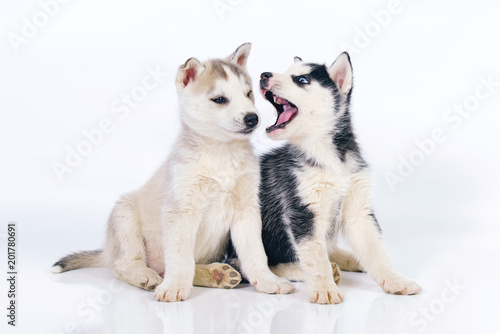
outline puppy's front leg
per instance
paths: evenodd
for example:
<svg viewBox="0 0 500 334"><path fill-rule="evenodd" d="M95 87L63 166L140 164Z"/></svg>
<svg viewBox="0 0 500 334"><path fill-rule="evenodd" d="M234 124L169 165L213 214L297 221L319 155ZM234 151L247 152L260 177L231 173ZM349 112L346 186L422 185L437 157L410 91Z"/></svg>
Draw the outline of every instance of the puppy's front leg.
<svg viewBox="0 0 500 334"><path fill-rule="evenodd" d="M259 202L258 204L257 191L254 185L258 183L258 179L253 181L250 176L244 180L240 180L238 192L235 196L235 216L231 228L231 237L239 259L241 270L244 275L255 288L259 292L269 293L288 294L295 290L294 285L287 280L279 277L272 273L268 266L267 258L262 241L262 225Z"/></svg>
<svg viewBox="0 0 500 334"><path fill-rule="evenodd" d="M355 220L348 219L344 223L344 231L348 242L358 257L360 264L366 271L382 288L385 292L393 294L410 295L416 294L421 291L421 287L416 283L408 279L400 274L394 269L389 256L384 246L379 232L376 227L376 222L373 217L373 214L363 214L360 212Z"/></svg>
<svg viewBox="0 0 500 334"><path fill-rule="evenodd" d="M309 300L314 303L323 304L337 304L343 302L343 297L339 289L334 280L334 275L331 263L329 259L326 245L326 241L324 237L314 235L297 242L297 251L300 263L309 292Z"/></svg>
<svg viewBox="0 0 500 334"><path fill-rule="evenodd" d="M163 222L163 226L169 226L164 232L165 276L163 281L155 290L154 298L159 301L166 302L182 301L187 299L192 289L192 285L195 269L194 249L196 236L199 224L202 216L191 210L179 213L167 212Z"/></svg>
<svg viewBox="0 0 500 334"><path fill-rule="evenodd" d="M369 183L366 174L361 173L353 179L353 185L345 199L344 208L343 227L343 231L346 238L358 259L362 267L382 288L385 292L393 294L411 295L419 293L422 288L416 283L399 274L393 267L392 263L383 243L378 223L372 210L370 202L370 198Z"/></svg>
<svg viewBox="0 0 500 334"><path fill-rule="evenodd" d="M267 259L261 239L260 212L258 214L246 212L234 221L231 231L231 237L241 266L241 270L250 283L254 286L257 291L272 294L287 294L294 291L294 285L287 280L279 277L272 273L269 268L267 263Z"/></svg>

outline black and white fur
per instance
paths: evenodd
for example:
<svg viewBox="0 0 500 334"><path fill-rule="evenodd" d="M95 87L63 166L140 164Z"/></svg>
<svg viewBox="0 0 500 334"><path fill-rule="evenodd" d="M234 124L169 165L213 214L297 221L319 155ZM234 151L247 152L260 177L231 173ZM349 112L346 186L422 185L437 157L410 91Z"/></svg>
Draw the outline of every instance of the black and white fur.
<svg viewBox="0 0 500 334"><path fill-rule="evenodd" d="M369 167L361 155L352 127L349 109L352 87L352 69L349 55L343 52L331 66L306 63L297 57L293 66L283 74L266 72L261 75L261 87L263 95L276 107L278 114L277 122L265 130L272 139L288 139L287 144L262 156L260 163L261 169L260 200L263 225L262 237L269 263L274 273L292 280L304 280L308 286L310 302L324 304L339 303L344 299L334 281L331 262L338 262L341 269L366 271L387 293L409 295L418 293L421 289L417 284L397 273L393 267L382 241L380 228L371 205L371 193ZM347 252L337 248L336 240L341 233L354 252L354 258Z"/></svg>

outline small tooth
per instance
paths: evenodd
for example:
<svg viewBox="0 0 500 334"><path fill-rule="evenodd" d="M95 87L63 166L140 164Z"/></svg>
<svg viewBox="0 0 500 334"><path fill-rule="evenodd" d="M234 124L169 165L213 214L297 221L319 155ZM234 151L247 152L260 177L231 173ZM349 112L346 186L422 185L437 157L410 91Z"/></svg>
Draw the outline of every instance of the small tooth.
<svg viewBox="0 0 500 334"><path fill-rule="evenodd" d="M276 103L279 104L278 100L280 99L276 96L273 96L273 100L275 104Z"/></svg>

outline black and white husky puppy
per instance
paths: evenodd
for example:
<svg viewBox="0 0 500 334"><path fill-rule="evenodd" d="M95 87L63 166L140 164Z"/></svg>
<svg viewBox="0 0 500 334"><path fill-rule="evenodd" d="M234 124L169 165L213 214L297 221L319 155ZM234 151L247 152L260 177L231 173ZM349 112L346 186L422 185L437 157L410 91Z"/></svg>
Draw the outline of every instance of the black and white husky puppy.
<svg viewBox="0 0 500 334"><path fill-rule="evenodd" d="M369 168L361 154L353 132L349 110L353 79L351 62L348 53L342 53L330 67L304 62L297 57L289 70L283 74L267 72L261 74L260 88L265 98L276 108L278 116L275 124L266 129L268 136L276 140L288 139L287 144L264 155L261 159L260 203L263 226L263 241L271 268L277 275L293 280L304 280L308 286L310 302L324 304L339 303L344 299L334 280L331 262L335 262L344 270L365 270L387 293L409 295L418 293L421 289L418 285L395 271L381 239L381 232L372 207ZM341 233L354 252L354 256L336 247L336 239Z"/></svg>

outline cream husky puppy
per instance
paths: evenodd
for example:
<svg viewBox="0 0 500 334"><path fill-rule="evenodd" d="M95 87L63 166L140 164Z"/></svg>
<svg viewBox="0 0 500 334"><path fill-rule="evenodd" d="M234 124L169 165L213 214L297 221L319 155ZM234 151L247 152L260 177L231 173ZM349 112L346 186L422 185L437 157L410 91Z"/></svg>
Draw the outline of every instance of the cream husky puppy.
<svg viewBox="0 0 500 334"><path fill-rule="evenodd" d="M251 80L246 70L246 66L251 44L242 44L229 58L210 60L202 63L193 57L179 68L176 80L179 99L182 128L176 143L167 160L144 186L138 190L122 197L115 206L109 220L106 242L103 250L76 253L65 257L53 266L53 272L57 273L85 267L111 267L115 275L123 281L146 290L155 290L154 298L160 301L179 301L188 298L193 284L229 288L239 284L240 275L227 264L212 263L222 258L230 233L241 264L241 270L258 291L268 293L291 293L295 287L288 281L276 276L269 270L261 236L261 221L258 194L260 176L258 160L254 154L248 138L256 128L259 120L254 103Z"/></svg>

